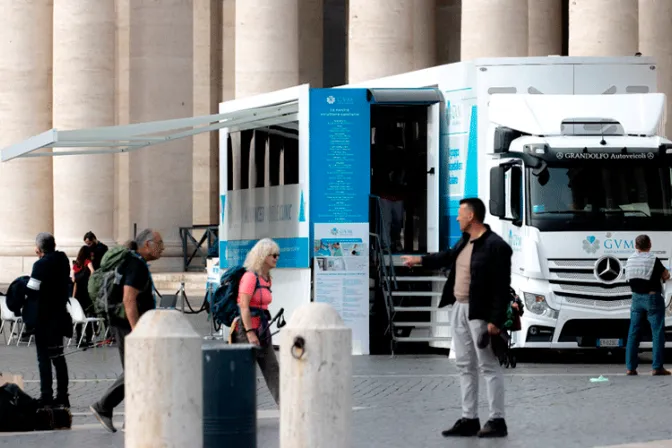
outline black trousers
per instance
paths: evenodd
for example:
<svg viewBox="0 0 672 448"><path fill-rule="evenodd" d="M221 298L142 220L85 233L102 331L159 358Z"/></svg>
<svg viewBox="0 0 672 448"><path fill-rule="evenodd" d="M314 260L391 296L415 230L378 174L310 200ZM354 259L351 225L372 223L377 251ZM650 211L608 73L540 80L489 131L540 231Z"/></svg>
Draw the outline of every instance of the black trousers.
<svg viewBox="0 0 672 448"><path fill-rule="evenodd" d="M105 393L98 403L102 411L106 413L112 413L113 409L117 407L124 399L124 373L123 370L121 374L113 384ZM130 328L122 327L112 326L111 331L115 338L118 346L122 367L124 367L124 351L125 337L131 332Z"/></svg>
<svg viewBox="0 0 672 448"><path fill-rule="evenodd" d="M280 379L279 364L271 340L261 340L262 346L256 350L256 359L265 380L268 388L275 402L279 405L280 391ZM239 320L232 335L232 343L248 343L247 336L243 329L242 323Z"/></svg>
<svg viewBox="0 0 672 448"><path fill-rule="evenodd" d="M68 374L67 363L64 354L64 338L59 330L38 328L35 332L35 341L40 379L41 387L41 398L45 401L51 401L53 398L53 386L52 363L56 371L57 387L57 397L67 397L69 379Z"/></svg>

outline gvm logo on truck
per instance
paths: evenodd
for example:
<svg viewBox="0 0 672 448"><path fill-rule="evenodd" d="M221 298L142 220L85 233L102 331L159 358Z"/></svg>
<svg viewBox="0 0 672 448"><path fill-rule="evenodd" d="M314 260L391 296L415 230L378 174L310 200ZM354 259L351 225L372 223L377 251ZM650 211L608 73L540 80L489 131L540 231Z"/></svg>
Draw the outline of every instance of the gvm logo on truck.
<svg viewBox="0 0 672 448"><path fill-rule="evenodd" d="M591 235L592 236L587 236L585 240L583 242L583 249L585 252L590 254L595 253L599 250L600 246L600 240L596 239L596 237Z"/></svg>
<svg viewBox="0 0 672 448"><path fill-rule="evenodd" d="M631 253L634 249L634 240L618 238L612 238L612 233L607 233L603 243L593 235L588 236L582 242L583 249L586 253L593 254L597 252L601 246L605 253Z"/></svg>

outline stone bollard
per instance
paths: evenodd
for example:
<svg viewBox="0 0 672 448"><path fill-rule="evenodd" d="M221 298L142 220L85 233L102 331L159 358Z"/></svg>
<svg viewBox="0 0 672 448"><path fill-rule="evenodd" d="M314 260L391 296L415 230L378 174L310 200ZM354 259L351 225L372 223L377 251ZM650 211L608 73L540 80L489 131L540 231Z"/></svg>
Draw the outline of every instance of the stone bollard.
<svg viewBox="0 0 672 448"><path fill-rule="evenodd" d="M344 324L338 313L329 304L312 302L296 309L289 322L281 332L280 353L280 448L349 448L352 443L351 431L352 411L352 332Z"/></svg>
<svg viewBox="0 0 672 448"><path fill-rule="evenodd" d="M165 448L201 447L203 442L202 433L202 420L203 410L201 338L189 323L183 314L175 310L153 310L144 314L133 331L125 340L125 447L130 448L158 447Z"/></svg>

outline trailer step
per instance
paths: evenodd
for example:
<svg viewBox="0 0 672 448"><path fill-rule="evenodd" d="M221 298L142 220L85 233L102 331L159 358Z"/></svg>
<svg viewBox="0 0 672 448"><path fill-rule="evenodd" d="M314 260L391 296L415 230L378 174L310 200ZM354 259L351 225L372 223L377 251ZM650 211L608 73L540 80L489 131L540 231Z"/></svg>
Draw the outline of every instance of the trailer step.
<svg viewBox="0 0 672 448"><path fill-rule="evenodd" d="M442 311L444 310L434 307L416 307L408 306L410 307L398 306L394 306L394 311L397 312L433 312Z"/></svg>
<svg viewBox="0 0 672 448"><path fill-rule="evenodd" d="M450 322L411 322L393 321L393 325L396 327L408 327L429 328L441 326L450 326Z"/></svg>
<svg viewBox="0 0 672 448"><path fill-rule="evenodd" d="M428 291L393 291L392 294L393 297L441 297L443 292Z"/></svg>
<svg viewBox="0 0 672 448"><path fill-rule="evenodd" d="M421 282L446 282L447 280L445 277L441 276L403 276L399 276L395 278L399 282L416 282L414 281Z"/></svg>
<svg viewBox="0 0 672 448"><path fill-rule="evenodd" d="M449 342L453 339L450 337L433 337L429 336L425 337L414 337L394 337L397 342Z"/></svg>

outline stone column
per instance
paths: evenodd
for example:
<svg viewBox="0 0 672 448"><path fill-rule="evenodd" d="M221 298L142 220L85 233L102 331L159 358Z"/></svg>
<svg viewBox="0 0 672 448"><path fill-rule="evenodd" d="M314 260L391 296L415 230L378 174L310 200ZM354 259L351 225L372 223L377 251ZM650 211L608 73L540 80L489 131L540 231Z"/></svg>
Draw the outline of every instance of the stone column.
<svg viewBox="0 0 672 448"><path fill-rule="evenodd" d="M569 4L569 56L633 56L638 50L638 0L571 0Z"/></svg>
<svg viewBox="0 0 672 448"><path fill-rule="evenodd" d="M485 57L523 57L528 55L528 0L470 0L462 3L461 36L461 60L465 61Z"/></svg>
<svg viewBox="0 0 672 448"><path fill-rule="evenodd" d="M72 129L105 126L115 125L115 3L110 1L94 3L77 0L54 0L53 108L53 126L58 129ZM74 257L83 243L83 235L91 229L100 240L109 244L113 239L114 209L114 155L55 156L53 162L54 208L54 233L61 249ZM71 150L67 148L53 151Z"/></svg>
<svg viewBox="0 0 672 448"><path fill-rule="evenodd" d="M294 86L299 83L299 0L247 0L236 2L235 9L236 24L235 31L235 98L241 98Z"/></svg>
<svg viewBox="0 0 672 448"><path fill-rule="evenodd" d="M130 122L135 123L148 121L190 117L193 112L193 2L189 0L130 1ZM130 202L131 222L136 223L139 230L145 227L151 227L161 231L166 248L162 259L153 264L154 270L181 269L181 245L179 237L179 227L193 225L192 196L192 139L186 138L131 152L130 163Z"/></svg>
<svg viewBox="0 0 672 448"><path fill-rule="evenodd" d="M51 75L52 57L52 0L19 1L13 0L0 0L0 115L0 149L46 131L52 127L52 79ZM39 157L13 160L7 163L0 163L0 255L0 276L6 281L30 270L33 258L24 261L23 256L34 256L34 242L37 232L53 230L52 157Z"/></svg>
<svg viewBox="0 0 672 448"><path fill-rule="evenodd" d="M343 85L346 83L347 67L347 9L349 0L323 0L324 6L324 18L323 25L324 43L323 50L324 54L323 58L324 86L327 87Z"/></svg>
<svg viewBox="0 0 672 448"><path fill-rule="evenodd" d="M222 101L230 100L235 98L235 45L236 23L236 17L235 13L236 7L236 0L223 0L222 7L222 87Z"/></svg>
<svg viewBox="0 0 672 448"><path fill-rule="evenodd" d="M667 120L665 130L668 140L672 134L672 6L672 2L665 0L639 0L639 51L645 56L655 56L657 68L657 79L658 91L667 94Z"/></svg>
<svg viewBox="0 0 672 448"><path fill-rule="evenodd" d="M222 0L195 0L194 5L194 15L193 40L194 51L193 68L194 84L193 115L198 116L218 113L222 81L221 52L223 26L221 22L222 16ZM217 224L219 212L218 190L219 186L218 164L219 150L218 152L219 136L217 132L198 134L193 139L193 224Z"/></svg>
<svg viewBox="0 0 672 448"><path fill-rule="evenodd" d="M529 24L528 39L528 56L535 56L562 55L562 41L563 37L562 28L562 0L531 0L529 3L528 20Z"/></svg>
<svg viewBox="0 0 672 448"><path fill-rule="evenodd" d="M313 87L323 87L323 56L324 28L323 24L324 20L324 5L323 0L299 0L299 16L298 20L299 26L299 84L308 83Z"/></svg>
<svg viewBox="0 0 672 448"><path fill-rule="evenodd" d="M437 64L444 64L456 62L460 61L461 29L461 14L462 4L461 0L437 0L436 27Z"/></svg>
<svg viewBox="0 0 672 448"><path fill-rule="evenodd" d="M437 0L413 0L413 69L418 70L434 66L436 65L437 55L436 25Z"/></svg>
<svg viewBox="0 0 672 448"><path fill-rule="evenodd" d="M115 0L116 26L116 53L115 57L116 67L116 90L115 95L116 125L124 125L129 124L130 116L130 99L129 95L130 89L130 0ZM115 212L114 233L116 241L123 243L133 237L133 227L131 222L130 205L130 153L115 154L115 193L114 208Z"/></svg>
<svg viewBox="0 0 672 448"><path fill-rule="evenodd" d="M348 12L349 27L348 38L348 83L355 83L411 71L414 67L414 11L415 3L411 0L350 0Z"/></svg>

